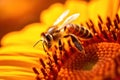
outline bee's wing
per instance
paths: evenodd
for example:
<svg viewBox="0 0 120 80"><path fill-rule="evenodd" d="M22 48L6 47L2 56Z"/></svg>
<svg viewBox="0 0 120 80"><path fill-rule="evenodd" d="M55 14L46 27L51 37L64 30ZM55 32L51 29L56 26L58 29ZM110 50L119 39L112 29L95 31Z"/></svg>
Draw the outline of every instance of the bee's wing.
<svg viewBox="0 0 120 80"><path fill-rule="evenodd" d="M78 13L76 13L72 15L67 18L59 28L60 29L58 30L63 29L66 24L70 23L78 18L80 14Z"/></svg>
<svg viewBox="0 0 120 80"><path fill-rule="evenodd" d="M62 13L54 23L53 25L57 25L58 24L68 15L69 11L70 10L66 10L66 11Z"/></svg>

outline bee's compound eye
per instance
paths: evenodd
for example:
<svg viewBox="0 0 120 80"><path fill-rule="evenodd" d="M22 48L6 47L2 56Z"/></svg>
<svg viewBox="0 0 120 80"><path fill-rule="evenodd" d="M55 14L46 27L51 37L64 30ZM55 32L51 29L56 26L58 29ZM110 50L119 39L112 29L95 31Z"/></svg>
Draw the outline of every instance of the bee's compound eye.
<svg viewBox="0 0 120 80"><path fill-rule="evenodd" d="M51 41L52 38L50 34L46 34L46 39L48 42Z"/></svg>

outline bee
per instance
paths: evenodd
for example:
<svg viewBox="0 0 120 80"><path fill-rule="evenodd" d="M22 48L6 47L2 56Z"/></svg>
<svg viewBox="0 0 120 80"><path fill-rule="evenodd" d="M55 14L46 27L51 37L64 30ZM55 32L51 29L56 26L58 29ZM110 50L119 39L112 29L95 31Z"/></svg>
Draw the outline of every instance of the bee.
<svg viewBox="0 0 120 80"><path fill-rule="evenodd" d="M81 14L77 13L73 14L66 18L66 19L64 18L68 15L69 11L70 10L65 10L67 11L63 12L60 16L54 23L51 27L49 27L47 31L42 33L41 34L42 39L37 42L34 46L36 46L41 40L42 42L43 48L46 53L47 53L48 61L43 61L43 59L40 59L40 62L42 66L41 71L43 75L43 77L39 76L37 76L37 79L52 80L56 80L55 78L57 77L50 77L53 76L57 76L58 72L60 69L60 68L64 62L64 60L68 58L69 56L69 54L68 54L66 49L65 48L62 39L67 40L68 44L68 45L71 49L71 51L73 51L75 47L75 51L77 49L79 52L85 55L86 55L85 52L84 47L82 45L80 40L81 38L86 40L92 38L93 36L91 31L83 26L75 24L72 24L72 21L76 20L79 16ZM49 51L54 48L56 44L55 43L59 44L58 45L55 51L52 51L52 57L49 53ZM38 75L40 74L34 66L33 71L36 72L34 73ZM59 54L57 54L57 51L60 51L60 57ZM63 21L64 22L60 25L58 25L58 24ZM72 45L71 46L71 41L74 44ZM71 39L66 39L66 38L70 38Z"/></svg>
<svg viewBox="0 0 120 80"><path fill-rule="evenodd" d="M86 28L80 25L70 23L75 20L79 17L80 14L78 13L73 14L65 19L65 21L62 20L68 15L69 11L70 10L66 10L66 11L62 13L60 17L54 22L53 26L49 28L46 32L44 32L41 34L42 38L42 40L40 40L44 43L43 44L44 49L46 52L45 47L49 50L54 43L54 42L58 42L61 43L61 40L59 39L64 38L70 37L71 38L73 43L78 50L79 51L83 53L84 53L84 49L79 39L79 38L88 39L92 38L93 36L91 31L90 31ZM63 21L62 25L58 26L59 23L61 22ZM60 47L62 44L59 44ZM36 42L35 46L37 44Z"/></svg>

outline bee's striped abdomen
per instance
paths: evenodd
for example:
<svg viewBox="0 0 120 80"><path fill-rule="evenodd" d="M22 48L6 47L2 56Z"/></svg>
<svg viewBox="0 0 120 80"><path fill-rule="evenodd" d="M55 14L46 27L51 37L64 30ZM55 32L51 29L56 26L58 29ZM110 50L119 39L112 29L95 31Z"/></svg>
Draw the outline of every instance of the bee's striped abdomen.
<svg viewBox="0 0 120 80"><path fill-rule="evenodd" d="M71 34L73 34L77 36L78 37L86 39L92 38L93 36L91 31L82 26L80 26L76 24L69 24L67 25L66 25L64 29L66 33Z"/></svg>

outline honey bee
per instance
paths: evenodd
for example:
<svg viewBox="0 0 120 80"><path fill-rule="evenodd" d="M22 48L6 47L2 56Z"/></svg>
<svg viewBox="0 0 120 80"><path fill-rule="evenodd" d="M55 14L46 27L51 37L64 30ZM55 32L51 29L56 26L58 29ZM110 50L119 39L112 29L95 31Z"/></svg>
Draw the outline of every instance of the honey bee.
<svg viewBox="0 0 120 80"><path fill-rule="evenodd" d="M46 53L47 53L48 61L43 61L43 59L40 59L40 62L42 66L41 71L41 73L39 73L39 72L34 66L33 69L34 73L37 74L37 80L42 80L40 79L49 80L57 80L55 79L57 78L52 76L57 76L58 72L60 69L60 68L64 62L64 60L68 58L70 56L67 53L66 47L65 49L63 42L64 43L62 40L65 40L69 43L67 43L71 50L71 51L75 50L79 50L77 51L85 55L86 55L85 52L84 47L82 45L80 40L81 38L86 40L92 38L93 36L92 32L88 29L83 26L75 24L72 24L72 21L76 20L79 16L81 14L77 13L73 14L65 19L66 15L67 16L69 12L69 10L67 10L61 14L61 15L54 23L51 27L49 27L47 31L42 33L41 34L42 39L37 42L34 46L36 46L41 40L42 42L43 48ZM54 47L56 48L55 51L52 51L52 57L49 53L50 50L54 48ZM56 43L55 45L56 42L58 44L57 48L55 47ZM57 51L60 51L60 57L59 54L57 54ZM39 76L39 74L41 74L42 72L43 76ZM59 24L63 21L64 22L60 25L58 25ZM71 44L72 41L72 46ZM69 39L66 39L67 38Z"/></svg>
<svg viewBox="0 0 120 80"><path fill-rule="evenodd" d="M54 22L53 26L49 28L46 32L44 32L41 34L42 38L42 40L41 40L43 43L44 51L45 49L45 47L49 50L54 42L58 42L62 43L60 42L61 40L59 39L63 38L70 37L73 43L78 50L79 51L82 53L85 53L84 49L79 39L79 38L88 39L92 38L93 36L91 31L90 31L86 28L82 26L75 24L70 23L75 20L79 17L80 14L78 13L73 14L65 19L65 21L62 20L68 15L69 11L70 10L66 10L66 11L62 13L60 17ZM59 23L61 22L63 21L62 25L58 26ZM60 47L62 44L59 44Z"/></svg>

